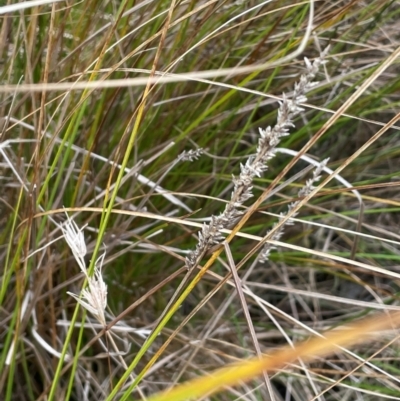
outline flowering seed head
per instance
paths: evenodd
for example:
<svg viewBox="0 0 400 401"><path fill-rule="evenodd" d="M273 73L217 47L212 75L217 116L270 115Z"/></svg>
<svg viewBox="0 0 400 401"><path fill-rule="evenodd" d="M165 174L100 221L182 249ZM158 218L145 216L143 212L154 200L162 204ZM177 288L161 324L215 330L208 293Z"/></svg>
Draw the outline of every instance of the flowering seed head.
<svg viewBox="0 0 400 401"><path fill-rule="evenodd" d="M93 276L89 277L86 271L86 275L88 280L88 284L87 288L83 289L81 293L81 297L71 292L66 292L70 295L82 306L96 317L100 323L104 325L106 324L104 311L107 305L107 286L104 281L102 275L101 268L104 261L105 253L102 254L97 260L95 264L95 270Z"/></svg>
<svg viewBox="0 0 400 401"><path fill-rule="evenodd" d="M85 274L88 283L87 287L83 289L80 296L70 292L66 292L70 295L82 306L96 317L101 324L106 324L104 312L107 305L107 287L103 279L101 270L105 256L105 252L95 261L94 274L90 277L86 267L84 258L87 252L83 231L84 227L80 230L76 224L67 214L67 220L61 227L64 237L70 248L81 270Z"/></svg>
<svg viewBox="0 0 400 401"><path fill-rule="evenodd" d="M275 154L275 149L283 137L289 135L289 129L294 127L294 119L300 112L304 111L300 104L307 102L306 92L314 86L312 82L318 72L318 68L324 63L324 58L328 51L328 47L321 55L312 62L305 58L306 71L295 85L292 98L290 99L283 93L282 99L279 103L277 122L275 126L264 129L259 128L260 136L258 142L256 155L249 158L246 163L240 165L240 176L233 178L234 188L230 200L226 206L224 211L217 217L213 216L209 225L204 225L201 232L198 234L199 240L195 250L191 251L186 259L186 265L188 269L194 267L209 248L223 239L221 232L223 228L227 227L234 222L236 218L241 216L243 212L237 209L247 200L253 196L252 191L252 184L255 177L260 177L267 169L267 163ZM278 239L282 235L283 229L282 224L275 234ZM264 251L265 259L268 259L270 248ZM306 184L311 188L313 181Z"/></svg>
<svg viewBox="0 0 400 401"><path fill-rule="evenodd" d="M71 250L76 258L83 259L87 252L87 250L83 233L84 226L82 229L79 229L76 223L69 217L66 212L67 220L61 227L64 237Z"/></svg>
<svg viewBox="0 0 400 401"><path fill-rule="evenodd" d="M191 162L198 159L204 152L205 151L201 148L199 148L195 150L184 151L178 156L178 160L181 161L189 161Z"/></svg>

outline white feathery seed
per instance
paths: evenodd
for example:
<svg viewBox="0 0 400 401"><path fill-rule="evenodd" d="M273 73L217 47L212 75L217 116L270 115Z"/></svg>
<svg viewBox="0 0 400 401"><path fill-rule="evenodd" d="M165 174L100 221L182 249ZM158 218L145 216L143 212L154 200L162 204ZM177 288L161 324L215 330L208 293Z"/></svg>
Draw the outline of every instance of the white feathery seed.
<svg viewBox="0 0 400 401"><path fill-rule="evenodd" d="M80 229L74 221L67 215L67 221L61 226L64 237L72 252L81 270L87 278L87 287L81 291L80 296L70 292L66 292L71 296L82 306L97 318L98 322L104 325L106 324L105 316L104 312L107 305L107 286L104 281L102 275L102 266L104 262L105 252L96 260L93 276L89 276L88 270L87 270L84 258L87 252L87 249L83 232L84 227Z"/></svg>

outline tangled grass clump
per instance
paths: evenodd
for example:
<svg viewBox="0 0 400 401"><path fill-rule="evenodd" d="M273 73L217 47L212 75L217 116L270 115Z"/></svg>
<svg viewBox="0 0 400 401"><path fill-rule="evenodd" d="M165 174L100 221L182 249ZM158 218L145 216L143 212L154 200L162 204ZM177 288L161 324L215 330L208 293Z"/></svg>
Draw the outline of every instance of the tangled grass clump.
<svg viewBox="0 0 400 401"><path fill-rule="evenodd" d="M106 400L150 399L273 400L399 399L396 338L399 279L398 119L398 59L400 55L399 12L394 1L315 2L142 0L114 2L40 1L0 5L0 202L0 399L5 401Z"/></svg>

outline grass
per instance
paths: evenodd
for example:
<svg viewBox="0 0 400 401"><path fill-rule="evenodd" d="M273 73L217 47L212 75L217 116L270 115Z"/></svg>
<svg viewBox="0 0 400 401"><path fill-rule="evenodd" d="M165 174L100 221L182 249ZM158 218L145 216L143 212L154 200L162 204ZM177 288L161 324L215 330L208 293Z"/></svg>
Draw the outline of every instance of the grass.
<svg viewBox="0 0 400 401"><path fill-rule="evenodd" d="M18 3L10 12L11 1L0 3L0 134L0 279L0 400L135 400L139 399L276 400L357 400L400 399L397 338L388 321L399 308L399 179L398 100L399 12L397 1L235 1L100 1ZM329 44L326 64L321 66L300 113L294 116L290 135L282 137L277 154L268 161L268 170L252 178L252 197L239 202L212 249L211 240L188 263L187 258L199 245L198 231L227 208L234 188L231 176L240 177L242 164L258 153L259 128L275 127L283 92L291 100L295 83L306 70L304 57L314 61ZM66 223L65 211L84 236L85 253L80 260L61 235ZM98 317L81 306L103 279L107 287L107 308ZM327 168L308 193L297 195L314 173L305 155L318 164L329 157ZM350 338L337 336L328 344L319 335L348 326L354 327ZM264 243L274 246L264 264L258 259ZM191 161L181 160L182 152L204 151ZM235 373L219 370L235 362ZM69 296L68 292L87 296L82 300Z"/></svg>

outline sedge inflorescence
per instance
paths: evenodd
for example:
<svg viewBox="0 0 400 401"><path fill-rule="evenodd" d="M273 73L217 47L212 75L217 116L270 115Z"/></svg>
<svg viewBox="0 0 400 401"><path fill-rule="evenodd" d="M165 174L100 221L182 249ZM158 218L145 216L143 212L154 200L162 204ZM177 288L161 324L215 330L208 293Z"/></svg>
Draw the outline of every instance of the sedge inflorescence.
<svg viewBox="0 0 400 401"><path fill-rule="evenodd" d="M293 120L304 109L299 105L307 100L305 93L316 85L314 79L321 65L325 64L325 59L328 49L326 49L321 55L312 62L305 57L306 71L295 85L293 95L290 99L283 94L282 99L279 103L277 122L274 127L260 128L259 131L260 136L255 155L248 158L245 164L240 165L240 173L238 177L233 176L233 183L234 185L230 200L227 204L223 212L218 216L212 216L210 222L203 225L202 229L198 234L198 242L195 250L191 251L186 258L186 265L188 269L195 267L208 250L215 245L219 244L224 238L222 234L223 229L228 228L242 216L244 212L240 208L246 201L252 197L253 181L255 177L260 177L268 169L267 162L275 156L275 150L281 139L289 134L289 129L294 127ZM268 257L268 252L265 250L263 257L264 259ZM320 176L318 172L315 177Z"/></svg>

